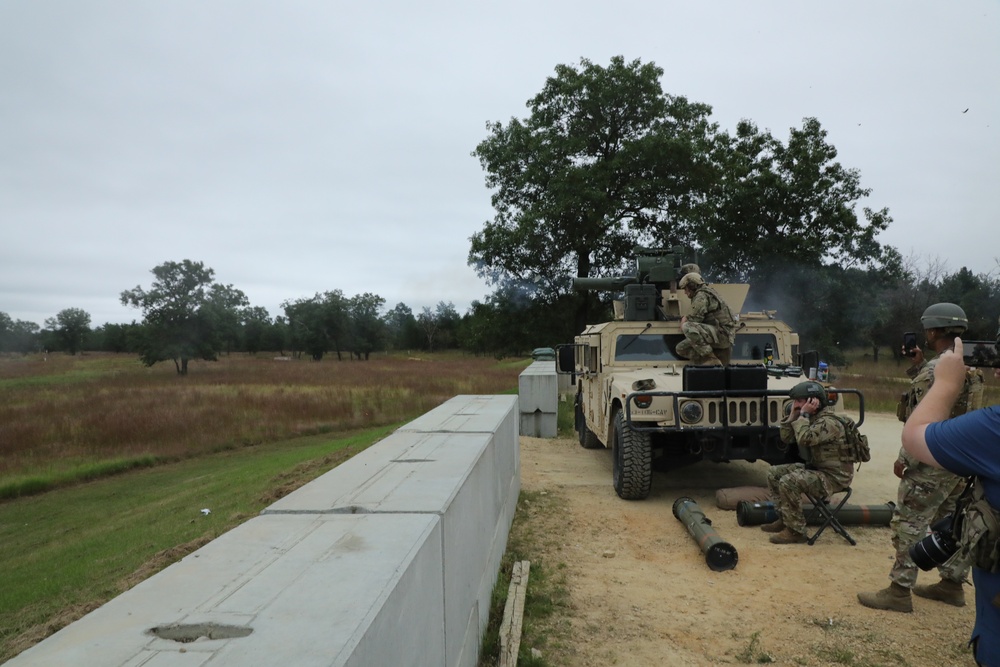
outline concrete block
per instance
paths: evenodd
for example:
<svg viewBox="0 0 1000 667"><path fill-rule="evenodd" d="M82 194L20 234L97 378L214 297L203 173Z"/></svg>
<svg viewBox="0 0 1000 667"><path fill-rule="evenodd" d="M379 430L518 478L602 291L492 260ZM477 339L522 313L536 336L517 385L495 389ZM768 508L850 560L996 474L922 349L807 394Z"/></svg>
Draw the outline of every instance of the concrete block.
<svg viewBox="0 0 1000 667"><path fill-rule="evenodd" d="M490 601L520 490L517 396L458 396L396 431L392 435L265 509L262 513L11 660L13 667L61 665L115 667L232 667L248 665L342 666L381 665L438 665L476 667L480 640L488 620ZM151 627L178 626L199 640L187 643L148 634Z"/></svg>
<svg viewBox="0 0 1000 667"><path fill-rule="evenodd" d="M518 408L518 397L505 395L458 395L400 428L397 432L443 432L468 433L477 432L491 434L497 446L492 448L497 479L507 481L520 475L520 458ZM497 487L498 493L505 493L505 484ZM498 503L502 505L508 502L506 498L498 497Z"/></svg>
<svg viewBox="0 0 1000 667"><path fill-rule="evenodd" d="M519 374L519 392L518 399L520 413L532 413L538 411L545 413L555 413L558 408L558 384L556 371L552 362L535 361Z"/></svg>
<svg viewBox="0 0 1000 667"><path fill-rule="evenodd" d="M8 667L70 665L77 667L189 667L204 665L293 665L297 667L446 664L445 650L441 523L438 515L329 515L261 516L246 522L7 662ZM227 629L253 630L246 635L184 643L150 634L152 628L176 625L192 628L192 637L210 626L225 636Z"/></svg>
<svg viewBox="0 0 1000 667"><path fill-rule="evenodd" d="M492 433L429 433L399 430L380 442L265 509L263 514L342 513L431 513L441 516L441 550L443 555L446 653L449 665L475 664L482 630L488 621L489 601L492 584L484 591L484 578L487 573L495 580L510 524L504 506L512 476L497 476L495 448L501 445ZM495 535L501 529L505 540L499 543ZM461 656L474 656L470 663Z"/></svg>
<svg viewBox="0 0 1000 667"><path fill-rule="evenodd" d="M520 413L520 432L531 437L548 438L556 438L558 429L557 422L557 415L552 413L544 413L540 411L530 413Z"/></svg>
<svg viewBox="0 0 1000 667"><path fill-rule="evenodd" d="M434 432L497 433L499 437L504 437L498 431L511 411L516 410L518 397L503 395L458 395L400 428L400 431Z"/></svg>

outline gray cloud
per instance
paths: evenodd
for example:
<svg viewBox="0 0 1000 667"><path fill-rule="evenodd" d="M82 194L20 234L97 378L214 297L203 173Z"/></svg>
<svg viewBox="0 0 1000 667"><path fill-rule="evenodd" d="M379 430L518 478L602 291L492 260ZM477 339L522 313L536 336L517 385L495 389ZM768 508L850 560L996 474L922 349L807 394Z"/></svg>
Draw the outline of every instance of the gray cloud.
<svg viewBox="0 0 1000 667"><path fill-rule="evenodd" d="M39 323L66 307L90 311L94 324L129 321L139 314L118 304L120 291L151 282L150 269L166 260L198 259L276 316L280 302L328 290L379 293L390 307L401 301L415 310L449 300L461 311L490 291L465 263L469 239L492 214L481 168L470 152L486 135L485 122L525 116L525 105L559 63L576 63L583 56L602 64L616 54L661 65L665 91L714 106L714 119L727 130L746 117L782 138L807 115L819 118L844 165L860 169L873 208L889 207L896 223L881 239L907 254L945 260L949 267L995 273L1000 252L987 243L1000 204L994 183L1000 161L999 9L987 0L948 4L935 2L747 3L552 2L458 3L201 2L137 3L14 0L0 8L0 312Z"/></svg>

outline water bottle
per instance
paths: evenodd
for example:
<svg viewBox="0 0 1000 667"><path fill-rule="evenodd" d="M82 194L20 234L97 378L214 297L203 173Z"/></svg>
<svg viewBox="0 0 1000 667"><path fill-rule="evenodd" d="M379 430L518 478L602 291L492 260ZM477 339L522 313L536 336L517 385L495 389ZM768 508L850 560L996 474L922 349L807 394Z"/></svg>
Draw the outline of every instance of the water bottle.
<svg viewBox="0 0 1000 667"><path fill-rule="evenodd" d="M826 362L820 361L818 365L817 380L821 382L826 382L828 379L828 365Z"/></svg>
<svg viewBox="0 0 1000 667"><path fill-rule="evenodd" d="M764 353L764 360L766 366L773 366L773 345L769 342L765 344Z"/></svg>

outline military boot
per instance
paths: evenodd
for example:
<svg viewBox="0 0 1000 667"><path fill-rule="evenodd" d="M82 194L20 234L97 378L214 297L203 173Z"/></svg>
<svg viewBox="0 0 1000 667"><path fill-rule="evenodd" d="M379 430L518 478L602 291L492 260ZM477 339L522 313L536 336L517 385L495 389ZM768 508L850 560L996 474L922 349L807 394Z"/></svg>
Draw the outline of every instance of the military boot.
<svg viewBox="0 0 1000 667"><path fill-rule="evenodd" d="M860 603L864 606L875 609L895 611L909 613L913 611L911 594L909 590L893 581L889 587L875 592L858 593L857 596Z"/></svg>
<svg viewBox="0 0 1000 667"><path fill-rule="evenodd" d="M920 597L943 602L958 607L964 607L966 603L963 589L962 582L956 582L942 578L938 583L930 585L917 585L913 587L912 593Z"/></svg>
<svg viewBox="0 0 1000 667"><path fill-rule="evenodd" d="M803 534L796 532L786 526L781 532L771 536L769 539L770 542L776 544L794 544L807 542L807 537Z"/></svg>
<svg viewBox="0 0 1000 667"><path fill-rule="evenodd" d="M762 525L761 528L762 531L770 533L779 533L785 529L785 525L782 519L780 518L775 521Z"/></svg>

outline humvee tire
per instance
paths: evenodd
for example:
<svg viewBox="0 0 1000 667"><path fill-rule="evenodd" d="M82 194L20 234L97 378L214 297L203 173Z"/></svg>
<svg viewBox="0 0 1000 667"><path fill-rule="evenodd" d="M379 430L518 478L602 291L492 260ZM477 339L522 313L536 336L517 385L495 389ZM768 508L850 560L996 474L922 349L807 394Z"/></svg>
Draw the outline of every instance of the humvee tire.
<svg viewBox="0 0 1000 667"><path fill-rule="evenodd" d="M613 458L613 485L618 497L627 500L641 500L647 498L650 492L652 475L652 454L649 434L636 431L626 422L624 411L617 410L614 419Z"/></svg>
<svg viewBox="0 0 1000 667"><path fill-rule="evenodd" d="M577 400L575 404L575 423L579 438L579 442L582 447L586 449L593 449L602 448L603 444L589 428L586 421L582 408Z"/></svg>

